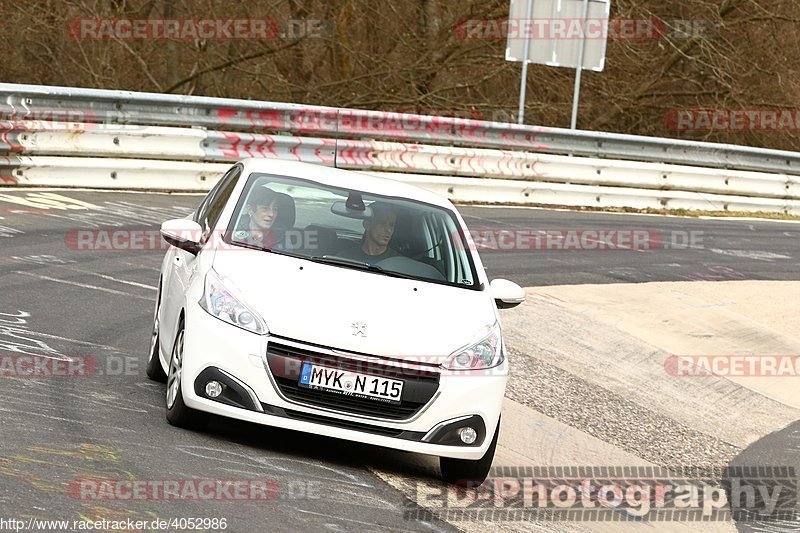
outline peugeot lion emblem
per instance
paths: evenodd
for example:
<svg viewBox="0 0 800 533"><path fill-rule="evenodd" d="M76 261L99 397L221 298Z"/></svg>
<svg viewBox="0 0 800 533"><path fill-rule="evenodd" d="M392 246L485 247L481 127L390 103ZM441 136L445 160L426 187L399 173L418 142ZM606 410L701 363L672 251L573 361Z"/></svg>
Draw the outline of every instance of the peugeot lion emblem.
<svg viewBox="0 0 800 533"><path fill-rule="evenodd" d="M367 324L364 322L355 322L350 325L353 329L352 336L356 336L367 337Z"/></svg>

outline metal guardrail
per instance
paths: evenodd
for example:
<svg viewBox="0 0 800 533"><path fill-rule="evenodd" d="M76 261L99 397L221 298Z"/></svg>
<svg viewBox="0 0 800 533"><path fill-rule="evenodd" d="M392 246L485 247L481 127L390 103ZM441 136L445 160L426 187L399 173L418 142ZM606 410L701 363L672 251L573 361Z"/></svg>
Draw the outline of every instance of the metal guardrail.
<svg viewBox="0 0 800 533"><path fill-rule="evenodd" d="M458 176L405 173L369 172L380 177L399 179L433 191L460 202L537 204L542 205L607 207L626 207L638 209L680 209L779 212L800 214L800 202L775 198L712 194L678 190L666 190L570 183L540 182L512 179L475 178ZM22 172L23 183L49 187L75 187L119 189L162 189L192 191L209 189L229 166L228 164L159 160L41 156L11 156L0 159L0 182L12 172Z"/></svg>
<svg viewBox="0 0 800 533"><path fill-rule="evenodd" d="M481 197L497 201L570 205L578 197L581 205L604 206L612 197L617 206L675 208L756 210L800 212L800 153L606 133L573 131L441 117L214 98L9 84L0 84L0 155L0 184L64 185L120 188L207 189L225 166L217 164L247 157L273 157L374 172L392 172L394 177L417 182L426 174L431 189L447 182L446 192L452 199L473 201L474 190L482 190ZM472 191L464 191L464 183L471 183ZM485 192L491 187L503 197Z"/></svg>
<svg viewBox="0 0 800 533"><path fill-rule="evenodd" d="M800 175L800 153L742 146L600 132L582 131L432 116L233 99L31 85L0 83L0 115L20 118L70 112L82 122L172 126L267 133L313 134L317 136L455 145L465 147L508 149L615 159L658 162Z"/></svg>
<svg viewBox="0 0 800 533"><path fill-rule="evenodd" d="M772 174L579 157L571 157L506 150L461 148L379 141L335 140L293 136L211 131L189 128L148 126L132 128L118 125L105 125L101 128L92 128L83 123L49 123L45 129L33 122L0 142L0 149L32 156L72 156L217 162L237 160L246 157L261 157L287 159L360 170L506 179L524 179L541 182L627 187L660 190L686 190L715 194L800 199L800 177L782 174Z"/></svg>

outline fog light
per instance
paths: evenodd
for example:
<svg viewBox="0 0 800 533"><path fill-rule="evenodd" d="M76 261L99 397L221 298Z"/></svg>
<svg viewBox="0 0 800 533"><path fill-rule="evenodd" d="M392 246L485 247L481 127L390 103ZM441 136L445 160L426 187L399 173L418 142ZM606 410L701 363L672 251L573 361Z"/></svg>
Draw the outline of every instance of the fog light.
<svg viewBox="0 0 800 533"><path fill-rule="evenodd" d="M468 445L473 444L477 438L477 434L476 430L471 427L465 427L459 430L459 436L462 442Z"/></svg>
<svg viewBox="0 0 800 533"><path fill-rule="evenodd" d="M217 381L209 381L205 387L205 392L208 397L213 398L217 398L222 392L223 388L222 384Z"/></svg>

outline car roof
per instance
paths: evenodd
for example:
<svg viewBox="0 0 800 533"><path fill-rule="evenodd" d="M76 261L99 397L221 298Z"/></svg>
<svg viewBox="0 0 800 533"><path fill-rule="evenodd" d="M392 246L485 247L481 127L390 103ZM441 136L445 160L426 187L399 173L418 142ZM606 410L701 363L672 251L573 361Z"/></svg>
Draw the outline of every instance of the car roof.
<svg viewBox="0 0 800 533"><path fill-rule="evenodd" d="M453 205L445 198L438 194L404 182L355 171L341 169L315 164L275 159L255 158L247 158L240 161L243 166L243 177L253 172L271 174L308 179L327 185L345 188L349 188L373 194L405 198L452 209Z"/></svg>

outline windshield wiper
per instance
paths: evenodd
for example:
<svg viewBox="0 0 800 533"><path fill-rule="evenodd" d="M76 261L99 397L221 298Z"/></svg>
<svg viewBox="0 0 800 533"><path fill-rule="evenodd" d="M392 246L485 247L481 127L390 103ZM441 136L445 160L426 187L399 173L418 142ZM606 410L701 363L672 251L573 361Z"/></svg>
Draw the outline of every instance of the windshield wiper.
<svg viewBox="0 0 800 533"><path fill-rule="evenodd" d="M240 246L251 249L293 257L298 258L305 259L309 259L309 257L304 255L285 250L280 250L272 248L267 248L257 245L253 244L243 241L236 240L232 240L231 243Z"/></svg>
<svg viewBox="0 0 800 533"><path fill-rule="evenodd" d="M380 273L392 277L424 281L424 279L395 271L386 269L377 265L355 260L334 256L313 256L307 258L315 262L333 265L360 269Z"/></svg>
<svg viewBox="0 0 800 533"><path fill-rule="evenodd" d="M262 251L266 249L263 247L246 242L242 241L235 240L231 240L231 243L236 245L239 246L247 248Z"/></svg>
<svg viewBox="0 0 800 533"><path fill-rule="evenodd" d="M270 248L262 248L262 250L268 252L291 257L302 259L309 259L309 256L287 250L282 250Z"/></svg>
<svg viewBox="0 0 800 533"><path fill-rule="evenodd" d="M382 267L364 262L335 256L309 256L289 251L263 247L242 241L234 240L231 243L247 248L311 261L323 264L327 264L376 272L392 277L422 281L426 281L425 279L394 271L385 269Z"/></svg>

